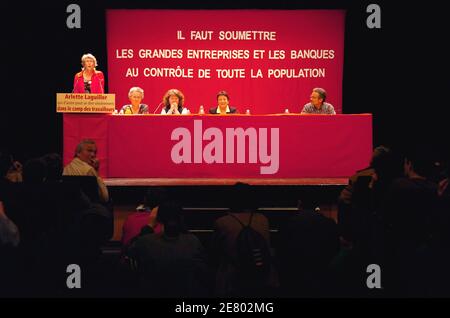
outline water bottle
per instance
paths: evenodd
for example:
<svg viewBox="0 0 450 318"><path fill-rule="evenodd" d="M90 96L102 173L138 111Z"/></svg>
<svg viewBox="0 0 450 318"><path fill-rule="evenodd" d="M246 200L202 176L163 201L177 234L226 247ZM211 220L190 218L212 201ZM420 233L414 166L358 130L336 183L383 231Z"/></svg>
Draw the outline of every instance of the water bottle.
<svg viewBox="0 0 450 318"><path fill-rule="evenodd" d="M205 114L203 105L200 105L198 114Z"/></svg>
<svg viewBox="0 0 450 318"><path fill-rule="evenodd" d="M248 115L250 115L250 110L248 109L247 108L245 114Z"/></svg>
<svg viewBox="0 0 450 318"><path fill-rule="evenodd" d="M289 109L287 107L284 112L284 113L289 114Z"/></svg>

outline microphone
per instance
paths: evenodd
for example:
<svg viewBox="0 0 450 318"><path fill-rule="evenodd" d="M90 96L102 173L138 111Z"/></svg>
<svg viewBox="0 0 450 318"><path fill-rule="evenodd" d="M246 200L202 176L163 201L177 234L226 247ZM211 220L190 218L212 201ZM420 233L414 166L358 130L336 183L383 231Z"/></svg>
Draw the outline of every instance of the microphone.
<svg viewBox="0 0 450 318"><path fill-rule="evenodd" d="M99 77L99 81L101 89L101 94L104 94L104 79L100 78Z"/></svg>
<svg viewBox="0 0 450 318"><path fill-rule="evenodd" d="M153 113L154 115L158 110L164 103L162 101L157 107Z"/></svg>

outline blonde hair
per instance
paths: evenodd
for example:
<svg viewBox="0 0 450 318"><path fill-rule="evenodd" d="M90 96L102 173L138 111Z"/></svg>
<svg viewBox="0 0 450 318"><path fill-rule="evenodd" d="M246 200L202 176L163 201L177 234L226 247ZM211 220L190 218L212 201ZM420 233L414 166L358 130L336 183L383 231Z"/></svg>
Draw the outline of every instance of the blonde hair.
<svg viewBox="0 0 450 318"><path fill-rule="evenodd" d="M84 64L86 59L88 59L88 58L93 60L94 62L94 68L98 66L97 61L95 57L95 56L90 53L86 53L88 54L84 54L81 58L81 63L83 67L82 69L84 70Z"/></svg>
<svg viewBox="0 0 450 318"><path fill-rule="evenodd" d="M132 93L136 91L137 92L141 93L142 97L143 100L144 96L144 90L142 88L138 87L133 87L129 90L128 97L130 97Z"/></svg>

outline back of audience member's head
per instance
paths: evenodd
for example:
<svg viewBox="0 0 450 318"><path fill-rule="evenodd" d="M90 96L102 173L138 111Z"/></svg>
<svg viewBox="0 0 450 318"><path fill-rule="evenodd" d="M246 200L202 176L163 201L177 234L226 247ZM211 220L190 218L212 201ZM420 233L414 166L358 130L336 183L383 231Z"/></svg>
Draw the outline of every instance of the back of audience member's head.
<svg viewBox="0 0 450 318"><path fill-rule="evenodd" d="M428 179L433 178L436 173L437 169L437 155L435 151L431 147L427 146L421 147L411 147L405 151L405 163L410 163L414 172L419 176L424 177Z"/></svg>
<svg viewBox="0 0 450 318"><path fill-rule="evenodd" d="M300 199L297 201L297 209L300 213L301 212L304 210L304 205L305 205L303 201Z"/></svg>
<svg viewBox="0 0 450 318"><path fill-rule="evenodd" d="M339 248L339 236L337 224L334 220L326 217L320 213L320 209L311 200L298 200L297 208L299 212L289 220L287 226L282 230L282 235L285 240L283 250L289 252L283 255L290 258L299 257L306 257L310 258L307 263L318 262L324 264L329 261L337 252ZM293 251L303 255L287 255ZM307 262L303 258L302 262Z"/></svg>
<svg viewBox="0 0 450 318"><path fill-rule="evenodd" d="M45 162L40 158L35 158L28 161L27 161L23 169L23 179L25 183L34 184L38 184L44 182L46 178L47 174L47 168Z"/></svg>
<svg viewBox="0 0 450 318"><path fill-rule="evenodd" d="M311 200L306 200L298 199L297 204L297 208L298 212L316 212L320 211L320 209L317 203Z"/></svg>
<svg viewBox="0 0 450 318"><path fill-rule="evenodd" d="M377 146L374 150L371 162L371 166L375 171L376 174L379 181L388 181L403 175L403 162L401 157L398 153L391 149L387 147L383 146Z"/></svg>
<svg viewBox="0 0 450 318"><path fill-rule="evenodd" d="M435 155L432 159L432 170L428 179L436 183L438 183L443 180L447 178L448 178L448 165L444 157L443 157L439 155Z"/></svg>
<svg viewBox="0 0 450 318"><path fill-rule="evenodd" d="M245 183L237 182L233 187L231 192L232 196L230 200L231 202L231 212L243 212L254 211L256 208L256 200L254 190L251 185Z"/></svg>
<svg viewBox="0 0 450 318"><path fill-rule="evenodd" d="M444 164L440 178L439 184L440 184L439 188L440 196L446 196L449 200L446 202L450 203L450 159L448 157ZM450 208L450 204L448 205Z"/></svg>
<svg viewBox="0 0 450 318"><path fill-rule="evenodd" d="M181 233L185 231L182 213L182 208L180 204L176 202L163 202L159 207L157 217L157 221L164 224L164 234L169 237L176 237Z"/></svg>
<svg viewBox="0 0 450 318"><path fill-rule="evenodd" d="M57 181L61 180L62 176L63 168L62 163L62 159L60 155L56 153L50 153L45 155L41 158L45 163L47 167L47 174L46 181Z"/></svg>
<svg viewBox="0 0 450 318"><path fill-rule="evenodd" d="M437 181L439 182L445 179L449 178L449 161L444 159L445 160L440 161L438 166L439 168L437 176Z"/></svg>
<svg viewBox="0 0 450 318"><path fill-rule="evenodd" d="M13 162L11 153L5 149L0 149L0 176L1 178L5 177Z"/></svg>
<svg viewBox="0 0 450 318"><path fill-rule="evenodd" d="M162 187L153 187L148 189L146 194L145 197L145 206L150 207L148 208L152 209L160 205L168 199L168 195L166 189Z"/></svg>

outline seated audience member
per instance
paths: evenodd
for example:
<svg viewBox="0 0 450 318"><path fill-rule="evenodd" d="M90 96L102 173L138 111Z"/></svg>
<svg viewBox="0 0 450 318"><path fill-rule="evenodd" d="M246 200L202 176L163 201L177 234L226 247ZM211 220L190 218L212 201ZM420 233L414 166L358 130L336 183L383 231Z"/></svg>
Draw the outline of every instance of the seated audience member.
<svg viewBox="0 0 450 318"><path fill-rule="evenodd" d="M157 221L158 207L162 203L167 199L167 195L165 189L161 187L149 188L145 198L145 202L143 207L137 212L130 214L124 222L122 236L122 245L125 251L133 239L137 237L145 226L150 226L153 230L154 233L158 234L162 232L163 228L163 224Z"/></svg>
<svg viewBox="0 0 450 318"><path fill-rule="evenodd" d="M177 89L169 89L163 97L163 101L162 102L164 106L164 107L161 112L162 115L180 115L189 114L189 110L185 107L184 106L184 102L185 98L182 92Z"/></svg>
<svg viewBox="0 0 450 318"><path fill-rule="evenodd" d="M63 169L62 164L62 159L60 155L56 153L50 153L41 157L41 161L42 159L46 165L47 169L47 175L45 181L48 182L57 182L61 181Z"/></svg>
<svg viewBox="0 0 450 318"><path fill-rule="evenodd" d="M4 246L8 244L12 246L17 247L20 241L20 236L19 231L17 227L8 217L5 212L4 206L2 201L0 199L0 250Z"/></svg>
<svg viewBox="0 0 450 318"><path fill-rule="evenodd" d="M234 187L231 213L216 220L214 226L214 232L212 242L211 250L214 260L218 267L216 277L216 294L219 296L269 296L278 286L278 277L272 262L270 252L270 245L269 224L268 220L264 215L255 212L255 207L256 201L252 193L252 189L248 184L238 183ZM250 227L252 232L255 231L257 236L263 240L263 244L257 248L261 257L259 261L261 270L255 268L253 273L248 272L244 267L245 257L242 246L245 238L242 231L246 226Z"/></svg>
<svg viewBox="0 0 450 318"><path fill-rule="evenodd" d="M143 101L144 95L144 91L142 88L138 87L132 87L129 92L128 95L130 102L130 104L124 105L119 112L119 114L147 114L149 113L147 104L141 104L142 99Z"/></svg>
<svg viewBox="0 0 450 318"><path fill-rule="evenodd" d="M340 246L338 230L336 222L332 219L326 217L312 209L312 207L304 207L300 200L298 206L298 211L288 218L285 222L280 225L279 232L279 245L277 249L280 268L281 287L286 296L327 296L331 287L328 282L329 266L334 257L338 254Z"/></svg>
<svg viewBox="0 0 450 318"><path fill-rule="evenodd" d="M17 226L6 214L2 199L2 194L0 191L0 298L7 297L17 297L20 293L21 286L20 282L21 272L18 266L21 260L18 256L17 258L19 249L17 248L20 242L20 234Z"/></svg>
<svg viewBox="0 0 450 318"><path fill-rule="evenodd" d="M402 175L402 162L399 156L392 150L384 146L379 146L374 149L369 166L359 171L354 175L350 177L348 185L341 191L338 202L338 222L341 234L345 240L352 242L363 235L369 234L367 229L370 214L377 209L386 191L392 180Z"/></svg>
<svg viewBox="0 0 450 318"><path fill-rule="evenodd" d="M47 167L45 161L40 158L33 158L26 162L23 169L23 183L21 188L18 193L19 204L15 215L17 218L17 224L21 230L23 235L23 242L34 244L39 243L39 239L45 241L50 238L54 238L59 228L60 209L59 200L59 194L56 190L45 183L47 176Z"/></svg>
<svg viewBox="0 0 450 318"><path fill-rule="evenodd" d="M301 114L324 114L335 115L336 113L333 106L325 101L327 96L327 94L325 90L321 88L314 88L310 96L310 103L308 103L302 108Z"/></svg>
<svg viewBox="0 0 450 318"><path fill-rule="evenodd" d="M100 94L104 93L104 74L100 71L96 70L97 64L96 57L89 53L83 55L81 59L82 71L77 73L74 78L74 82L73 93L85 93Z"/></svg>
<svg viewBox="0 0 450 318"><path fill-rule="evenodd" d="M81 246L83 261L86 262L91 262L96 260L101 254L101 246L110 239L113 234L113 217L108 209L100 203L93 203L86 209L81 211L81 222L80 226L81 230Z"/></svg>
<svg viewBox="0 0 450 318"><path fill-rule="evenodd" d="M27 161L23 168L23 182L17 185L16 189L4 204L9 218L15 223L20 231L20 256L27 265L26 273L22 272L23 293L37 294L42 293L43 295L54 292L56 287L57 272L56 267L62 263L61 256L64 252L61 234L64 230L62 226L62 218L69 212L60 203L61 194L58 187L51 187L46 183L47 171L46 163L40 158L34 158Z"/></svg>
<svg viewBox="0 0 450 318"><path fill-rule="evenodd" d="M211 108L210 107L209 113L212 114L219 114L223 115L228 114L233 114L238 113L237 109L235 107L229 106L229 96L227 92L225 91L219 91L217 95L217 102L218 106Z"/></svg>
<svg viewBox="0 0 450 318"><path fill-rule="evenodd" d="M428 243L425 255L422 258L422 265L426 274L423 278L423 285L426 286L427 293L426 297L450 297L450 274L448 270L450 266L450 213L450 191L448 174L449 172L447 169L444 173L438 185L438 193L437 212L431 223L432 234Z"/></svg>
<svg viewBox="0 0 450 318"><path fill-rule="evenodd" d="M404 230L420 241L425 238L429 219L434 215L430 212L424 213L433 210L433 206L437 202L438 186L435 182L428 180L434 168L432 157L424 151L420 152L416 150L407 152L404 161L404 178L399 178L395 180L390 188L385 201L383 203L382 217L392 229ZM399 240L408 239L405 237L398 237ZM409 244L414 241L408 240Z"/></svg>
<svg viewBox="0 0 450 318"><path fill-rule="evenodd" d="M0 185L11 182L7 175L11 168L13 164L13 162L11 154L5 149L0 149Z"/></svg>
<svg viewBox="0 0 450 318"><path fill-rule="evenodd" d="M97 179L100 201L104 202L108 202L109 196L107 188L101 177L98 175L99 167L99 161L96 157L97 149L95 142L93 140L85 139L80 142L77 146L75 152L75 156L73 160L65 167L64 166L63 175L72 176L95 176Z"/></svg>
<svg viewBox="0 0 450 318"><path fill-rule="evenodd" d="M2 179L2 183L7 181L12 182L22 182L22 166L20 162L13 160L13 157L10 152L5 149L0 149L0 175Z"/></svg>
<svg viewBox="0 0 450 318"><path fill-rule="evenodd" d="M438 205L438 185L430 179L434 171L434 162L433 153L424 147L419 147L415 144L416 149L407 152L404 161L404 178L399 178L393 181L377 213L380 223L380 228L377 232L377 254L381 266L386 269L385 282L386 290L390 291L394 296L425 296L427 289L422 282L426 281L425 277L429 274L423 265L427 261L423 257L424 248L433 236L433 224L436 224L436 220ZM414 280L409 279L414 276Z"/></svg>
<svg viewBox="0 0 450 318"><path fill-rule="evenodd" d="M448 195L449 191L448 189L450 189L449 184L449 178L447 177L443 179L439 182L438 190L438 194L440 197L444 196L444 194Z"/></svg>
<svg viewBox="0 0 450 318"><path fill-rule="evenodd" d="M24 183L29 184L40 184L46 181L47 173L47 166L44 160L40 158L33 158L35 159L31 159L25 163L25 165L23 169L23 179Z"/></svg>
<svg viewBox="0 0 450 318"><path fill-rule="evenodd" d="M13 161L12 165L7 174L6 178L12 182L21 182L23 181L22 174L23 165L18 161Z"/></svg>
<svg viewBox="0 0 450 318"><path fill-rule="evenodd" d="M187 232L184 227L181 207L175 203L165 203L160 205L158 212L158 216L164 225L164 232L157 234L153 233L144 235L138 238L129 248L129 255L134 261L139 278L139 284L145 296L162 297L185 297L206 296L205 282L207 270L204 251L201 243L197 237Z"/></svg>
<svg viewBox="0 0 450 318"><path fill-rule="evenodd" d="M110 204L108 190L102 179L98 174L99 168L99 162L96 157L97 149L95 142L93 140L85 139L78 144L75 151L75 158L63 169L63 176L94 176L97 180L96 184L97 188L98 198L94 195L85 193L88 198L89 204L80 211L80 248L82 263L89 264L95 262L101 253L101 245L107 241L112 236L114 227L114 220Z"/></svg>

